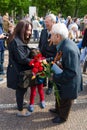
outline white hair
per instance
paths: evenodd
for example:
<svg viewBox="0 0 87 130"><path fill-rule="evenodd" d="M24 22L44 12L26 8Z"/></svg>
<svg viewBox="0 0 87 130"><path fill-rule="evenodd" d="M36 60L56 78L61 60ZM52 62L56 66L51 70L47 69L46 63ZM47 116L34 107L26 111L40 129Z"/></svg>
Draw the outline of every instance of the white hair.
<svg viewBox="0 0 87 130"><path fill-rule="evenodd" d="M56 23L56 16L54 14L50 14L48 15L44 18L50 17L52 21Z"/></svg>
<svg viewBox="0 0 87 130"><path fill-rule="evenodd" d="M60 34L62 37L63 38L65 39L68 38L68 30L65 24L63 23L57 23L53 25L52 28L52 33L56 34Z"/></svg>

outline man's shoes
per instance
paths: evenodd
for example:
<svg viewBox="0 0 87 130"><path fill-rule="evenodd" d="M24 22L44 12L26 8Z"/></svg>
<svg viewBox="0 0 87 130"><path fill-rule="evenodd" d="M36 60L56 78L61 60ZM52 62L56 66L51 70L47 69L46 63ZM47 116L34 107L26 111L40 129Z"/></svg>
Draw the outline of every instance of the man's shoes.
<svg viewBox="0 0 87 130"><path fill-rule="evenodd" d="M57 113L57 109L53 108L55 109L50 109L48 110L52 113Z"/></svg>
<svg viewBox="0 0 87 130"><path fill-rule="evenodd" d="M49 95L52 93L52 88L48 88L46 91L46 94Z"/></svg>
<svg viewBox="0 0 87 130"><path fill-rule="evenodd" d="M60 124L65 122L66 120L62 118L61 118L58 116L54 118L53 117L52 122L55 123Z"/></svg>
<svg viewBox="0 0 87 130"><path fill-rule="evenodd" d="M3 78L0 78L0 81L3 81Z"/></svg>

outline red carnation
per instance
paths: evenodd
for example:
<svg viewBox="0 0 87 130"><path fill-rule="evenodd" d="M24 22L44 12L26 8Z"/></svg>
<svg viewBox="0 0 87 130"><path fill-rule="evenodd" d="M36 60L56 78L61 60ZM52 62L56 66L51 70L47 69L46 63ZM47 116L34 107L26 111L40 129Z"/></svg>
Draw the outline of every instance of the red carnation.
<svg viewBox="0 0 87 130"><path fill-rule="evenodd" d="M41 65L41 63L39 62L35 62L34 64L34 68L35 67L39 68Z"/></svg>
<svg viewBox="0 0 87 130"><path fill-rule="evenodd" d="M41 65L39 68L39 72L43 71L44 69Z"/></svg>
<svg viewBox="0 0 87 130"><path fill-rule="evenodd" d="M34 74L37 74L38 70L38 68L33 68L32 71Z"/></svg>

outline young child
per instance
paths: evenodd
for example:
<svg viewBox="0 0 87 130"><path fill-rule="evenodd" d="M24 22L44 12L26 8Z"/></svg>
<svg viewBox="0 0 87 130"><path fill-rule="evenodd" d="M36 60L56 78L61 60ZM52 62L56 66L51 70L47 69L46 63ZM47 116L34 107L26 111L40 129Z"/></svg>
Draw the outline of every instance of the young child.
<svg viewBox="0 0 87 130"><path fill-rule="evenodd" d="M45 108L45 102L44 95L43 84L43 80L42 80L38 78L37 81L38 79L38 83L34 86L30 87L31 91L30 96L30 102L28 108L29 111L32 112L34 111L34 99L36 95L36 89L37 87L40 98L40 106L41 108ZM35 65L35 68L32 67L33 65L32 61L33 61L33 59L36 55L40 53L39 50L35 49L34 48L31 52L31 56L32 60L30 63L29 65L33 68L32 69L33 75L36 76L36 73L34 73L38 71L39 68L39 70L42 68L39 67L38 69L38 66ZM36 62L38 62L38 64L41 59L41 58L40 56L37 60L36 58ZM36 71L33 71L34 70Z"/></svg>

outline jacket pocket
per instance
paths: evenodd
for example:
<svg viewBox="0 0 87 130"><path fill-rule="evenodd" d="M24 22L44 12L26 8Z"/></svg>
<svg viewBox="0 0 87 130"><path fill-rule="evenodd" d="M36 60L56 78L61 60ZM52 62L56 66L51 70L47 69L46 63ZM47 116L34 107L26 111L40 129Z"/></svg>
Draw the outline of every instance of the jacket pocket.
<svg viewBox="0 0 87 130"><path fill-rule="evenodd" d="M8 64L7 71L7 87L12 89L16 90L18 86L18 81L19 77L14 67L14 65L10 64L9 66Z"/></svg>

